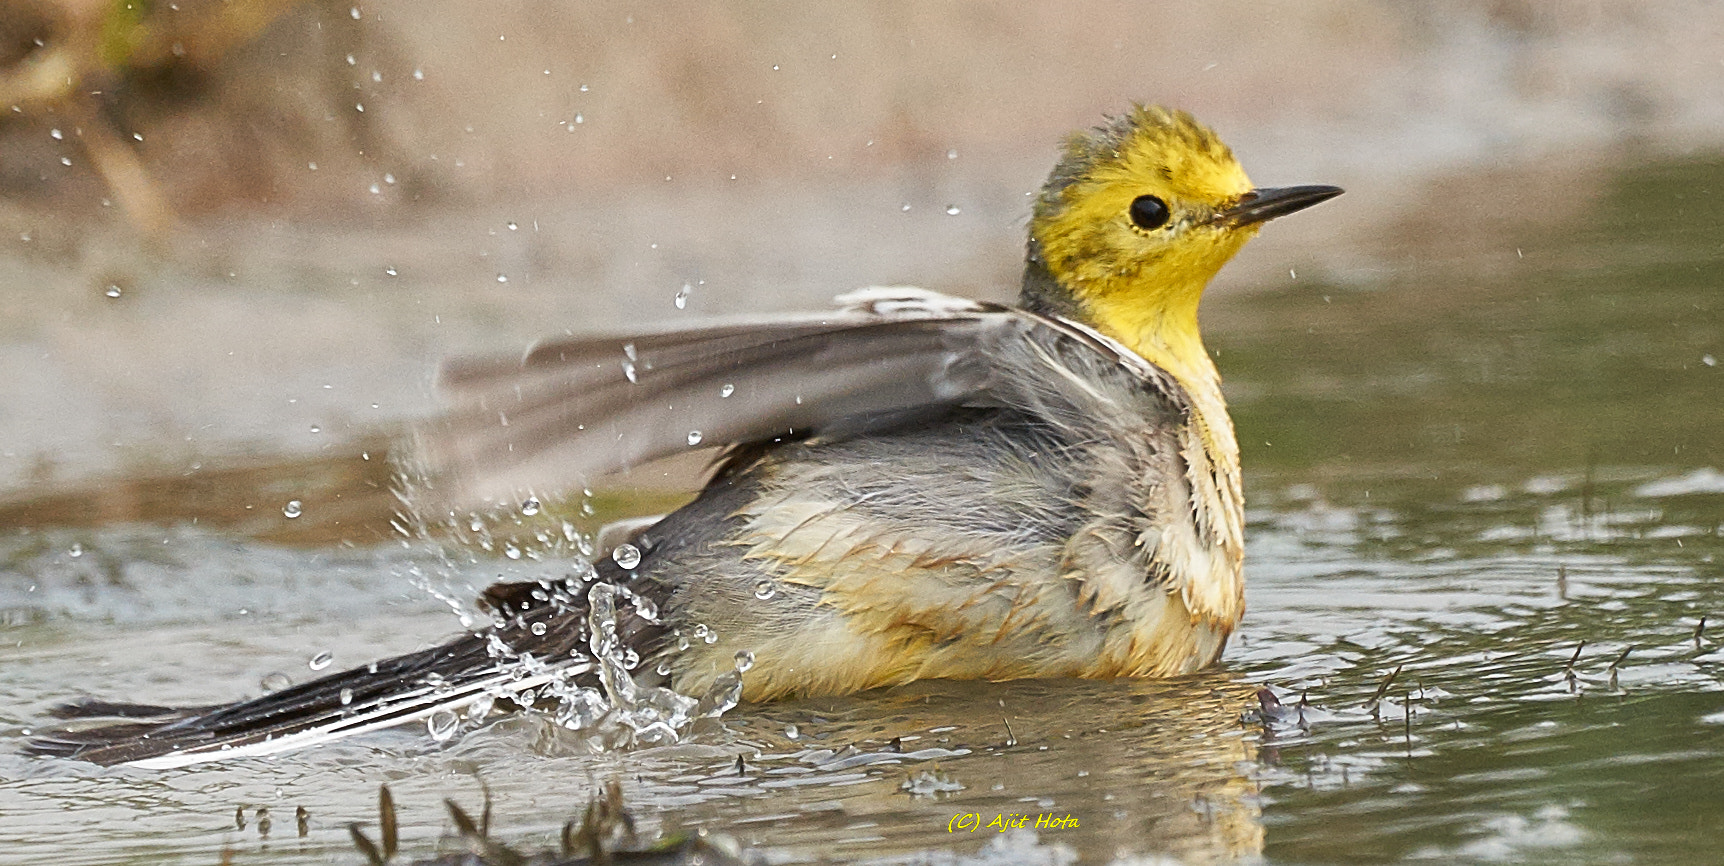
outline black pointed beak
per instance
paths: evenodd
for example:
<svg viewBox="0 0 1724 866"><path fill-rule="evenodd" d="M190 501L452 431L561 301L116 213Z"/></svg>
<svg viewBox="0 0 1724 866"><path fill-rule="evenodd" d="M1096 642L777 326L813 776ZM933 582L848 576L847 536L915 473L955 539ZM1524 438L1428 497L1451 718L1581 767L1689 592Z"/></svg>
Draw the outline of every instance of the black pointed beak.
<svg viewBox="0 0 1724 866"><path fill-rule="evenodd" d="M1247 193L1232 207L1216 214L1216 222L1237 227L1260 223L1304 209L1340 195L1344 191L1339 187L1324 185L1304 185L1289 187L1257 189Z"/></svg>

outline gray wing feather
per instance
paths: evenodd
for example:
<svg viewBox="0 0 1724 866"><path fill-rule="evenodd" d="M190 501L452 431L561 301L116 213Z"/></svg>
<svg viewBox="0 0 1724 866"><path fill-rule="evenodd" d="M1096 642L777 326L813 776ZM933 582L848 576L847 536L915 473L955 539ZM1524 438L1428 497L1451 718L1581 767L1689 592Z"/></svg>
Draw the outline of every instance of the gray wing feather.
<svg viewBox="0 0 1724 866"><path fill-rule="evenodd" d="M1109 365L1142 360L1084 327L1003 306L974 302L912 289L870 289L839 298L844 306L830 314L712 325L625 338L577 337L539 344L518 360L462 361L446 367L441 383L453 397L453 410L419 430L419 471L438 504L456 508L514 500L528 491L551 496L615 471L698 448L855 428L857 419L947 405L998 405L1019 376L1002 359L1023 357L1024 342L1064 344Z"/></svg>

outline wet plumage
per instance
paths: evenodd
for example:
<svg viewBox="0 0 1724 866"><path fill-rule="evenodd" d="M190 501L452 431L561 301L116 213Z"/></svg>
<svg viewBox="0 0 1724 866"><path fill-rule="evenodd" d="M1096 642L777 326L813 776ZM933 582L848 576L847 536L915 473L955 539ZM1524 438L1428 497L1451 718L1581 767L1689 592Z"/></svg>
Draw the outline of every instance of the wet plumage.
<svg viewBox="0 0 1724 866"><path fill-rule="evenodd" d="M843 297L837 311L639 335L551 341L514 360L454 364L445 376L457 408L421 432L419 507L433 514L579 486L610 471L687 450L691 435L729 450L696 500L633 537L643 557L631 570L601 559L598 581L623 588L616 616L617 640L644 658L636 679L697 695L723 682L740 650L753 653L740 692L748 700L844 693L920 679L1155 676L1191 672L1216 660L1243 611L1243 516L1238 457L1217 374L1197 331L1197 305L1206 282L1266 220L1339 194L1332 186L1257 190L1214 134L1182 113L1142 107L1100 129L1074 136L1035 205L1020 306L973 302L913 289L868 289ZM584 648L597 652L582 584L499 585L486 594L498 624L439 647L227 707L186 711L121 726L51 734L36 749L109 763L170 765L229 754L265 752L415 718L506 688L523 654L548 683ZM113 715L124 706L84 704L66 715ZM718 640L686 640L697 628Z"/></svg>

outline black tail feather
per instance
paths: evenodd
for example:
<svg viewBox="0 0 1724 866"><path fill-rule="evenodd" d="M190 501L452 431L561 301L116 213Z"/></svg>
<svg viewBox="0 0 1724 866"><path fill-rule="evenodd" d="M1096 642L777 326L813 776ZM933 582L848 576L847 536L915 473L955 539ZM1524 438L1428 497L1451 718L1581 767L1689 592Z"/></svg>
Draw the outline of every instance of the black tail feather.
<svg viewBox="0 0 1724 866"><path fill-rule="evenodd" d="M99 718L153 719L159 722L207 712L217 709L219 705L196 707L176 707L103 701L98 699L89 698L59 705L50 709L49 714L54 718L67 720Z"/></svg>
<svg viewBox="0 0 1724 866"><path fill-rule="evenodd" d="M137 720L94 727L70 727L42 732L24 747L29 754L75 758L103 765L129 764L168 767L228 757L269 754L342 736L426 718L439 710L463 707L487 693L504 695L558 678L586 647L585 602L568 591L585 587L557 587L560 604L548 604L542 583L493 588L487 594L495 612L505 617L505 624L479 635L463 636L443 645L384 660L248 700L210 707L178 708L88 699L57 707L54 716L70 720L101 718ZM622 632L636 638L657 630L632 617ZM529 654L537 661L529 675L519 660Z"/></svg>
<svg viewBox="0 0 1724 866"><path fill-rule="evenodd" d="M88 701L63 707L63 718L90 718L97 715L124 718L146 717L136 710L168 710L165 719L47 732L27 744L27 753L72 757L105 765L145 761L178 753L188 755L227 751L321 729L336 730L349 726L380 727L396 716L402 721L435 708L437 687L424 681L430 674L443 679L452 694L462 697L459 686L499 667L480 638L466 637L445 645L380 662L237 703L192 711ZM103 708L119 712L99 713Z"/></svg>

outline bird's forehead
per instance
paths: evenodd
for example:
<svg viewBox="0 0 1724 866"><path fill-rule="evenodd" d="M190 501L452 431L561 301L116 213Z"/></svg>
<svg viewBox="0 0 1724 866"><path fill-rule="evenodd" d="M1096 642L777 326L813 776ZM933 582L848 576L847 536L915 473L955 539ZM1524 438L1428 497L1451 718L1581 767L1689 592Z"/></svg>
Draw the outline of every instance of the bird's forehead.
<svg viewBox="0 0 1724 866"><path fill-rule="evenodd" d="M1036 218L1045 233L1048 221L1065 220L1098 224L1140 195L1156 195L1177 206L1225 208L1253 187L1228 147L1209 129L1184 112L1152 106L1141 106L1103 126L1069 137L1063 158L1055 168L1037 203Z"/></svg>
<svg viewBox="0 0 1724 866"><path fill-rule="evenodd" d="M1094 179L1105 183L1139 187L1171 197L1195 202L1216 203L1231 201L1252 188L1248 177L1229 149L1210 131L1187 118L1188 123L1136 126L1119 142L1114 158L1097 167Z"/></svg>

